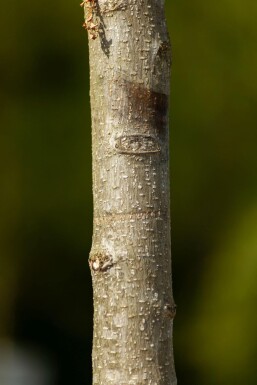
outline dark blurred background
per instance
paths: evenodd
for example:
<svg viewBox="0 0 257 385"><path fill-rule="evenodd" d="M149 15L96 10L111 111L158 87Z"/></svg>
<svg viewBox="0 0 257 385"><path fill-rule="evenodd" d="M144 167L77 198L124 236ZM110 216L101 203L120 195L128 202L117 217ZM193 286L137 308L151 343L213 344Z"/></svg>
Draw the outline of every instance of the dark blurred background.
<svg viewBox="0 0 257 385"><path fill-rule="evenodd" d="M0 199L0 385L89 385L91 380L92 298L91 279L87 261L92 233L91 151L87 38L82 28L83 14L78 1L24 1L2 3L0 9L0 165L1 172ZM175 299L179 307L175 323L175 355L178 378L181 385L253 385L257 383L257 311L257 104L257 2L250 0L186 1L166 0L167 16L173 47L173 65L171 95L172 244Z"/></svg>

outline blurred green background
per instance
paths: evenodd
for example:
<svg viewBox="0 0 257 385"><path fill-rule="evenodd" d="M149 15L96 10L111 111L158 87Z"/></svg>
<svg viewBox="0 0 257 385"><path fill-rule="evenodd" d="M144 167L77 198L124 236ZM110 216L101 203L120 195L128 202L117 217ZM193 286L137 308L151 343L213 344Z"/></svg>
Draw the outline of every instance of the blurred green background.
<svg viewBox="0 0 257 385"><path fill-rule="evenodd" d="M91 151L87 37L82 27L83 13L78 2L24 0L19 2L2 2L0 16L0 148L1 159L0 220L0 345L14 344L38 352L45 357L55 369L55 385L90 385L91 379L92 297L91 280L87 261L92 233ZM173 47L173 63L171 97L172 246L173 256L174 288L178 311L175 323L175 355L178 378L181 385L253 385L257 383L257 311L257 105L257 2L250 0L186 1L166 0L167 16Z"/></svg>

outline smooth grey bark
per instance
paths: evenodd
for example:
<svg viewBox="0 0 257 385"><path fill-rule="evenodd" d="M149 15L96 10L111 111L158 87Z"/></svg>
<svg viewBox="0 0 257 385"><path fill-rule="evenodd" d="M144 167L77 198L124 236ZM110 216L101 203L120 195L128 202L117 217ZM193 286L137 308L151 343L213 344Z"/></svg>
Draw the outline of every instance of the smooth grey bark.
<svg viewBox="0 0 257 385"><path fill-rule="evenodd" d="M93 375L93 385L173 385L177 384L173 359L172 330L176 307L172 297L169 192L169 153L168 112L170 81L170 44L164 17L164 0L85 0L83 4L85 12L85 28L89 33L90 69L90 89L92 116L94 220L93 242L89 260L92 275L94 296Z"/></svg>

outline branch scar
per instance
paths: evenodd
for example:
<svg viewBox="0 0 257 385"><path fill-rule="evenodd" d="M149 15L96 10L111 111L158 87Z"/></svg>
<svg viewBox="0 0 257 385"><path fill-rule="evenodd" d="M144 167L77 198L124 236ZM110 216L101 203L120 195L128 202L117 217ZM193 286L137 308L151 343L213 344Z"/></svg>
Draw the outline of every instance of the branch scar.
<svg viewBox="0 0 257 385"><path fill-rule="evenodd" d="M92 271L97 272L104 272L111 268L112 267L114 263L113 262L112 256L107 254L108 253L101 252L97 252L99 253L92 254L89 259L89 265Z"/></svg>
<svg viewBox="0 0 257 385"><path fill-rule="evenodd" d="M115 140L115 148L118 153L127 154L147 154L156 153L160 152L160 147L158 142L157 139L152 136L142 135L125 135L120 137Z"/></svg>

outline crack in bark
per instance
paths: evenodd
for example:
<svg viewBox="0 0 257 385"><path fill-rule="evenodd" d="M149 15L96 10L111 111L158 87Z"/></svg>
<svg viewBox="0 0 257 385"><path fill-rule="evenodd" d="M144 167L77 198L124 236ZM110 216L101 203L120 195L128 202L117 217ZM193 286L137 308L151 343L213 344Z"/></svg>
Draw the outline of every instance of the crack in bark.
<svg viewBox="0 0 257 385"><path fill-rule="evenodd" d="M152 219L163 220L167 220L168 216L166 212L154 211L143 211L145 212L140 212L120 213L105 213L105 215L100 216L96 216L94 217L95 223L96 225L114 221L122 221L140 219Z"/></svg>

